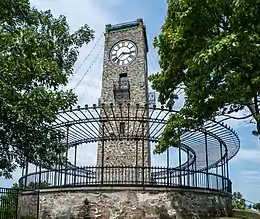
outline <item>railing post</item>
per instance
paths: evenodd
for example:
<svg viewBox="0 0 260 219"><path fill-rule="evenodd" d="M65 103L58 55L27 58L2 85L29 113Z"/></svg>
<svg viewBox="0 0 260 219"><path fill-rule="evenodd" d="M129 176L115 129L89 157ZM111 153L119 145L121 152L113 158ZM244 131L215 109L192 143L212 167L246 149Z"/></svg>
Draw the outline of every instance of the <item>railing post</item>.
<svg viewBox="0 0 260 219"><path fill-rule="evenodd" d="M24 171L25 169L23 165L22 170L22 178L24 175Z"/></svg>
<svg viewBox="0 0 260 219"><path fill-rule="evenodd" d="M195 187L197 188L198 187L197 182L197 170L196 159L194 165L195 163L194 167L195 165L194 175L195 173Z"/></svg>
<svg viewBox="0 0 260 219"><path fill-rule="evenodd" d="M68 140L69 134L69 125L67 125L67 129L66 144L66 155L64 156L66 156L65 171L64 186L66 186L67 182L67 176L68 164L68 160L67 162L68 156L69 144Z"/></svg>
<svg viewBox="0 0 260 219"><path fill-rule="evenodd" d="M77 170L76 163L77 165L77 145L75 146L74 157L74 168L75 166L74 175L74 186L76 184L76 180Z"/></svg>
<svg viewBox="0 0 260 219"><path fill-rule="evenodd" d="M138 139L136 139L136 155L135 170L135 183L138 183L138 171L139 173L138 166Z"/></svg>
<svg viewBox="0 0 260 219"><path fill-rule="evenodd" d="M142 120L142 184L144 187L145 178L144 180L145 173L144 175L145 164L144 157L145 159L144 146L144 124Z"/></svg>
<svg viewBox="0 0 260 219"><path fill-rule="evenodd" d="M41 176L42 172L42 166L40 161L39 170L39 181L38 188L40 188L41 184L41 180L42 174ZM36 183L36 185L37 185L37 184Z"/></svg>
<svg viewBox="0 0 260 219"><path fill-rule="evenodd" d="M190 171L189 158L189 149L187 149L187 155L188 169L188 187L190 187Z"/></svg>
<svg viewBox="0 0 260 219"><path fill-rule="evenodd" d="M46 179L46 180L49 185L49 179L50 177L49 176L51 172L49 170L45 173L47 174ZM52 181L50 183L52 186Z"/></svg>
<svg viewBox="0 0 260 219"><path fill-rule="evenodd" d="M226 177L226 154L225 153L223 154L223 176L225 178ZM225 184L225 183L224 183ZM225 186L225 185L224 185ZM224 188L225 188L225 187Z"/></svg>
<svg viewBox="0 0 260 219"><path fill-rule="evenodd" d="M34 186L38 185L37 184L38 171L38 167L39 166L35 165L35 171L36 173L34 179Z"/></svg>
<svg viewBox="0 0 260 219"><path fill-rule="evenodd" d="M216 179L217 189L218 191L218 176L219 178L218 173L218 165L216 165L216 176L217 174Z"/></svg>
<svg viewBox="0 0 260 219"><path fill-rule="evenodd" d="M25 190L27 188L27 184L28 170L28 161L26 161L26 165L25 174L26 178L25 176Z"/></svg>
<svg viewBox="0 0 260 219"><path fill-rule="evenodd" d="M58 158L58 186L62 185L61 184L62 179L61 172L61 156L59 153Z"/></svg>
<svg viewBox="0 0 260 219"><path fill-rule="evenodd" d="M181 166L181 145L179 145L179 186L182 186L182 179Z"/></svg>
<svg viewBox="0 0 260 219"><path fill-rule="evenodd" d="M55 163L54 177L54 186L56 186L57 180L57 163ZM57 154L57 156L58 156L58 155Z"/></svg>
<svg viewBox="0 0 260 219"><path fill-rule="evenodd" d="M223 164L223 153L222 148L222 144L220 141L220 148L221 162L221 170L222 174L221 172L222 176L221 174L222 178L221 176L222 186L222 191L224 188L224 178L223 173L224 175Z"/></svg>
<svg viewBox="0 0 260 219"><path fill-rule="evenodd" d="M101 162L101 185L103 185L104 181L104 158L105 150L104 139L105 141L104 136L104 126L105 124L103 120L102 122L102 153L101 157L102 155Z"/></svg>
<svg viewBox="0 0 260 219"><path fill-rule="evenodd" d="M207 133L205 133L205 147L206 161L206 183L208 190L209 188L209 170L208 167L209 169L208 162L208 150L207 137Z"/></svg>
<svg viewBox="0 0 260 219"><path fill-rule="evenodd" d="M228 158L228 150L226 147L225 152L226 156L225 154L226 158L226 173L227 183L228 185L226 186L229 186L229 180L228 182L229 178L229 171Z"/></svg>
<svg viewBox="0 0 260 219"><path fill-rule="evenodd" d="M229 179L228 181L228 186L229 184L228 191L228 192L232 194L232 183Z"/></svg>
<svg viewBox="0 0 260 219"><path fill-rule="evenodd" d="M195 180L194 166L194 162L191 167L192 168L191 172L192 172L191 176L192 174L192 185L194 188L195 183L194 180L195 182L194 178Z"/></svg>
<svg viewBox="0 0 260 219"><path fill-rule="evenodd" d="M167 148L167 155L166 153L167 157L167 186L169 187L170 184L169 179L170 181L169 170L169 148Z"/></svg>

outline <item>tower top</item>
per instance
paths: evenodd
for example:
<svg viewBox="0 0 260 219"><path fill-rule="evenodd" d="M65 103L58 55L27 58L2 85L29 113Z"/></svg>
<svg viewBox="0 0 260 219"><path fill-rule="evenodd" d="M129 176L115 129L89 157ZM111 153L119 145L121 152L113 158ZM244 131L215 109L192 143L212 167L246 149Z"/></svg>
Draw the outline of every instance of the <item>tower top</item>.
<svg viewBox="0 0 260 219"><path fill-rule="evenodd" d="M105 26L105 31L106 33L115 32L132 28L137 27L139 27L143 29L144 36L146 49L147 53L148 51L148 44L146 32L146 28L144 24L143 25L143 20L144 19L140 18L135 21L127 22L113 25L109 24Z"/></svg>

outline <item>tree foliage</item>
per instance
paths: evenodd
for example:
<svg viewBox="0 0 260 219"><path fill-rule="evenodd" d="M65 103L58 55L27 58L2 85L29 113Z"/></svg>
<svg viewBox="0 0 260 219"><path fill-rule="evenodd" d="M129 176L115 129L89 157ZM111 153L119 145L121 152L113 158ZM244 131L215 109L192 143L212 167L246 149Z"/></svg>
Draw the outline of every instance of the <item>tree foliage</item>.
<svg viewBox="0 0 260 219"><path fill-rule="evenodd" d="M260 202L257 202L259 203L255 203L253 206L253 210L254 209L260 212Z"/></svg>
<svg viewBox="0 0 260 219"><path fill-rule="evenodd" d="M54 18L51 11L40 11L30 6L29 0L0 0L0 7L0 113L0 176L11 177L11 173L18 166L24 166L26 161L37 164L41 161L42 165L52 165L57 160L57 154L62 153L65 149L61 141L63 137L63 133L53 130L50 125L56 117L58 111L68 107L76 103L76 96L71 90L63 92L60 88L68 83L68 78L73 72L73 67L78 55L78 49L84 44L93 39L93 31L86 25L75 32L71 33L65 17Z"/></svg>
<svg viewBox="0 0 260 219"><path fill-rule="evenodd" d="M27 189L35 189L46 188L50 186L51 184L45 181L41 181L43 182L31 182L28 184Z"/></svg>
<svg viewBox="0 0 260 219"><path fill-rule="evenodd" d="M239 209L244 210L246 209L246 205L245 200L243 197L243 195L239 192L234 192L232 196L232 207L235 209Z"/></svg>
<svg viewBox="0 0 260 219"><path fill-rule="evenodd" d="M160 61L161 72L151 76L152 87L160 93L159 97L159 101L163 104L169 105L174 104L179 95L180 91L184 93L185 98L185 102L183 107L178 115L173 115L169 120L166 128L160 140L157 152L163 152L168 146L178 144L178 137L183 131L201 127L204 122L217 116L223 116L226 118L240 119L251 118L257 124L255 134L260 133L259 99L260 81L260 11L260 0L181 0L168 0L168 9L164 25L162 27L162 31L156 39L154 43L158 50ZM232 113L241 111L245 109L249 112L241 117L234 117Z"/></svg>

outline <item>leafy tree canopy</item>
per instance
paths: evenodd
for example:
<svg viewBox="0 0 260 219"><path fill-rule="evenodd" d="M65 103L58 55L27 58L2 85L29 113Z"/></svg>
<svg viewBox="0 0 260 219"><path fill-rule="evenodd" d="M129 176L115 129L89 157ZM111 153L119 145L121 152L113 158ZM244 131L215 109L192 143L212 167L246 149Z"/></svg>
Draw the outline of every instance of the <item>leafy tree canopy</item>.
<svg viewBox="0 0 260 219"><path fill-rule="evenodd" d="M245 200L243 197L243 195L239 192L234 192L232 196L232 207L235 209L239 209L244 210L246 209L246 205Z"/></svg>
<svg viewBox="0 0 260 219"><path fill-rule="evenodd" d="M65 86L68 82L68 78L73 72L73 67L78 55L78 50L82 45L87 43L93 39L93 31L86 25L82 27L74 33L71 33L65 17L54 18L50 11L40 11L30 6L29 0L1 0L0 5L0 113L0 176L11 177L11 173L19 166L24 166L26 161L33 163L40 163L40 159L43 165L52 165L57 159L57 153L64 152L64 145L60 144L63 134L50 128L50 124L55 118L58 111L76 103L76 96L71 90L67 91L61 91L61 86Z"/></svg>
<svg viewBox="0 0 260 219"><path fill-rule="evenodd" d="M151 76L152 87L160 93L159 100L162 104L173 105L178 97L178 91L183 91L185 98L185 102L183 107L178 115L173 115L169 120L166 128L160 140L157 152L162 152L170 145L174 145L178 144L178 138L183 131L200 127L205 121L220 116L225 116L225 118L241 119L250 118L257 123L255 134L260 133L259 99L260 83L260 1L258 0L168 0L168 12L160 35L156 38L154 43L158 50L160 61L161 72ZM246 109L249 113L240 117L234 117L231 113L241 111Z"/></svg>
<svg viewBox="0 0 260 219"><path fill-rule="evenodd" d="M51 184L45 181L41 181L43 182L31 182L28 184L27 189L33 189L46 188L50 186L51 186Z"/></svg>
<svg viewBox="0 0 260 219"><path fill-rule="evenodd" d="M257 202L259 203L255 203L253 206L253 210L254 209L260 212L260 202Z"/></svg>

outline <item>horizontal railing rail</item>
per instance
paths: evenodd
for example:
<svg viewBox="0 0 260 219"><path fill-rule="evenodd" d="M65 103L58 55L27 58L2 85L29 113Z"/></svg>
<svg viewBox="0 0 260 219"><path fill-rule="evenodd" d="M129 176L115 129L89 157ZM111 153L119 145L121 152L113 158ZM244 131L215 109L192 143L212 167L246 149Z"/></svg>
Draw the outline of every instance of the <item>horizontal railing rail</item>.
<svg viewBox="0 0 260 219"><path fill-rule="evenodd" d="M107 166L103 167L97 166L88 166L90 167L64 168L60 168L49 170L44 170L28 174L20 178L19 183L19 188L23 190L29 189L42 188L67 187L86 186L129 186L133 187L137 186L154 187L174 187L199 188L216 190L231 193L231 181L226 177L213 173L208 172L174 168L158 167L136 167L128 166L124 167L120 166Z"/></svg>

